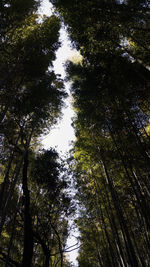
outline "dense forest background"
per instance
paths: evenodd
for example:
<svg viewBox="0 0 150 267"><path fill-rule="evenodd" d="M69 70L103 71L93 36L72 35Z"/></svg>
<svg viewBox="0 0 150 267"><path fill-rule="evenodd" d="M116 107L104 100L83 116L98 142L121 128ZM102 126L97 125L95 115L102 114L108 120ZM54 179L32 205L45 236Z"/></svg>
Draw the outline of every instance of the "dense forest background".
<svg viewBox="0 0 150 267"><path fill-rule="evenodd" d="M50 17L39 16L37 12L40 1L30 0L0 0L0 105L1 109L0 148L1 152L0 199L0 266L28 267L32 266L59 267L71 267L72 265L67 259L65 252L72 248L66 248L66 243L69 231L68 219L71 214L75 214L75 208L69 194L69 177L72 172L77 193L76 201L80 209L79 216L74 220L79 230L80 246L78 260L78 267L137 267L148 267L150 262L150 181L150 89L150 4L148 0L128 0L124 1L110 0L50 0L56 9L55 14ZM61 116L61 111L66 95L63 82L53 71L53 63L56 51L60 46L59 37L59 30L62 22L66 25L73 45L82 54L82 60L78 63L66 62L67 79L72 82L71 89L76 116L73 121L76 137L70 159L64 162L54 149L46 150L41 149L39 142L39 137L50 130Z"/></svg>

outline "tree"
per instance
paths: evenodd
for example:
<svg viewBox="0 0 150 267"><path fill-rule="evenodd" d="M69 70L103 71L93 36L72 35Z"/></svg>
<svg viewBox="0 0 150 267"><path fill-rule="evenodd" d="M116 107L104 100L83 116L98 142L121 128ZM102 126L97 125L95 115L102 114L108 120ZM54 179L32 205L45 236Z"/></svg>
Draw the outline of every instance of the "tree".
<svg viewBox="0 0 150 267"><path fill-rule="evenodd" d="M148 1L111 1L72 1L61 0L52 1L67 25L73 44L81 53L83 57L82 63L76 65L71 63L67 64L68 79L72 81L71 91L73 95L76 117L73 123L76 133L76 139L74 150L74 165L77 187L79 191L78 198L83 206L79 220L79 227L81 234L81 247L78 259L81 266L148 266L149 258L149 233L150 219L148 213L144 211L149 209L149 134L147 130L149 123L149 96L148 92L150 76L149 69L149 29L149 6Z"/></svg>
<svg viewBox="0 0 150 267"><path fill-rule="evenodd" d="M23 189L20 196L16 189L16 198L19 198L18 204L16 208L15 203L15 199L14 201L9 214L7 214L7 224L3 233L4 239L1 240L1 245L3 249L1 253L3 261L7 261L8 267L11 261L17 262L18 266L28 264L36 266L55 266L55 262L61 266L65 261L65 245L68 234L68 222L67 218L70 213L71 208L69 195L66 190L68 186L65 170L62 162L61 164L57 154L54 150L42 151L35 155L32 151L28 151L28 167L26 160L23 169ZM22 252L23 256L22 263L17 260L22 258ZM28 171L28 177L26 177L26 167ZM13 218L15 223L12 225ZM27 238L30 233L30 239ZM22 231L24 228L24 235ZM13 238L13 243L11 242Z"/></svg>
<svg viewBox="0 0 150 267"><path fill-rule="evenodd" d="M38 1L30 1L3 1L0 5L2 17L1 18L1 52L0 56L1 60L0 92L1 96L1 125L2 155L0 195L0 228L1 240L0 259L3 266L29 266L43 264L49 267L52 256L62 267L64 259L63 252L67 235L67 220L65 216L69 207L70 200L63 191L67 183L59 182L59 164L56 163L57 156L55 152L45 152L44 156L39 157L42 167L39 179L33 178L33 170L30 166L35 164L36 159L35 150L38 150L34 143L40 135L46 133L61 115L61 109L63 105L63 100L66 96L64 89L62 80L53 72L53 61L55 58L55 53L60 45L58 40L60 25L59 19L54 15L49 18L45 16L41 18L36 13L38 5ZM50 173L41 174L47 161L46 169L49 163L52 169L47 169ZM45 192L45 198L48 202L46 206L41 192ZM48 239L44 236L48 225L47 234L49 234ZM40 181L41 188L38 187L37 181ZM50 183L46 180L49 174ZM38 197L40 202L37 203ZM36 189L34 193L34 185ZM45 227L44 232L41 231Z"/></svg>

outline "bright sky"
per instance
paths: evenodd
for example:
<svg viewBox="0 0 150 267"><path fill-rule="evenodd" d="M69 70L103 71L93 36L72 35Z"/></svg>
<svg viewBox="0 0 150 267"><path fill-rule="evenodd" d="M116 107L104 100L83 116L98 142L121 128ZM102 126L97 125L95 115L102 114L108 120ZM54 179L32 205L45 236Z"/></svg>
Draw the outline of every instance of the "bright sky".
<svg viewBox="0 0 150 267"><path fill-rule="evenodd" d="M56 127L46 136L43 139L42 143L44 147L44 148L49 149L48 148L52 147L56 148L58 152L62 155L63 155L71 149L71 141L75 140L74 130L73 129L71 125L72 121L72 119L71 119L74 115L71 104L71 97L69 93L69 89L70 85L69 83L65 83L65 88L69 96L65 102L67 107L63 109L63 117ZM67 35L65 29L62 28L60 31L60 40L62 43L62 47L58 50L56 55L57 57L55 62L54 63L54 67L55 73L60 74L63 79L65 77L64 64L68 58L69 59L70 59L76 56L80 57L79 53L71 48L71 42L68 40ZM40 10L40 13L49 16L52 14L52 6L49 2L48 0L43 0ZM78 254L76 249L66 255L69 257L71 262L73 263L74 267L78 265L77 264L76 258ZM67 246L69 247L77 243L76 237L73 237L78 235L77 231L73 232L72 231L70 238L68 239Z"/></svg>
<svg viewBox="0 0 150 267"><path fill-rule="evenodd" d="M74 115L73 111L71 107L71 97L68 97L67 101L66 102L67 108L63 109L63 118L58 125L56 125L55 129L52 130L48 136L44 137L43 142L42 142L45 148L53 147L57 148L57 152L62 152L63 154L69 150L69 145L71 141L75 139L74 135L74 131L72 127L71 126L72 121L71 119ZM65 29L61 29L60 32L60 40L63 44L61 48L57 51L57 57L55 62L54 63L54 69L57 74L61 74L61 77L64 78L65 76L64 66L63 66L66 60L80 54L76 51L71 49L71 44L67 37ZM40 11L45 14L49 16L51 14L52 6L49 2L48 0L44 0ZM69 84L67 83L66 82L65 87L68 94L69 94Z"/></svg>

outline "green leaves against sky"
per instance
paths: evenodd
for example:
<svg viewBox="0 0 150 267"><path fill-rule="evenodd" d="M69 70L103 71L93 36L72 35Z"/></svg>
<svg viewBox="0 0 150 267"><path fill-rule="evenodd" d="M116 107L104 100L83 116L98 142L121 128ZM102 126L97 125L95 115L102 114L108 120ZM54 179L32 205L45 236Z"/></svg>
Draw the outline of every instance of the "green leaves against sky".
<svg viewBox="0 0 150 267"><path fill-rule="evenodd" d="M57 16L41 17L37 14L38 1L16 1L1 1L0 6L0 105L1 137L0 218L0 261L1 266L22 266L66 267L73 266L68 261L65 254L65 247L69 232L68 215L77 210L70 198L68 191L70 170L73 174L74 182L76 189L76 201L80 210L79 215L75 213L76 221L80 234L79 239L81 244L78 257L78 267L85 267L130 267L148 267L150 260L149 256L150 204L150 138L149 133L150 111L149 107L150 97L149 89L150 83L150 26L149 22L150 10L149 1L143 0L109 1L105 0L52 0ZM81 62L66 62L67 79L71 81L71 92L73 99L73 105L76 115L73 121L76 137L73 149L72 161L67 173L66 165L55 151L51 149L47 151L40 149L39 140L40 135L51 129L61 115L61 109L66 95L63 82L53 71L53 62L56 57L56 51L61 45L58 39L61 22L66 25L73 45L79 50L82 56Z"/></svg>
<svg viewBox="0 0 150 267"><path fill-rule="evenodd" d="M60 0L51 2L56 6L68 28L73 43L83 56L82 64L67 63L67 76L72 82L71 91L73 95L76 117L73 123L76 131L76 140L74 148L74 168L76 179L76 185L78 190L77 198L82 208L77 222L80 232L81 247L79 252L78 261L80 267L111 266L149 266L149 228L150 224L149 211L149 130L149 83L150 79L149 62L150 45L149 40L149 1L100 1L70 1Z"/></svg>

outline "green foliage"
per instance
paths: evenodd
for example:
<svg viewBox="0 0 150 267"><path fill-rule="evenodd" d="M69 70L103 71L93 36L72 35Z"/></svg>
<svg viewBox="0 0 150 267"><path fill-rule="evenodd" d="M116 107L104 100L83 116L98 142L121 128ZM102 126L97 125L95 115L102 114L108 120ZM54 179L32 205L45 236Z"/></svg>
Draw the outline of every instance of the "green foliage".
<svg viewBox="0 0 150 267"><path fill-rule="evenodd" d="M0 266L47 266L57 263L59 267L63 261L67 263L64 253L68 232L68 222L67 217L71 212L71 205L67 190L68 184L63 164L58 158L58 154L53 150L37 152L39 145L35 145L40 135L46 133L57 121L61 116L61 109L63 105L63 101L66 96L63 83L59 76L54 73L53 68L53 62L56 57L56 50L60 47L59 38L60 21L56 16L46 17L41 17L36 13L39 2L30 0L22 1L15 0L11 1L1 1L0 6L0 20L1 24L0 41L0 59L1 63L0 70L0 103L1 113L0 117L1 127L0 131L1 149L1 161L0 206Z"/></svg>
<svg viewBox="0 0 150 267"><path fill-rule="evenodd" d="M76 140L74 148L74 157L73 166L76 179L77 193L77 198L81 206L80 215L78 221L80 236L81 247L78 258L79 266L149 266L149 236L150 218L145 209L149 210L149 189L149 154L150 148L148 128L149 124L149 83L150 79L149 62L149 1L105 1L101 0L87 1L82 1L53 0L52 2L60 13L67 25L73 45L80 50L83 59L80 65L69 62L66 65L68 79L72 81L71 91L74 99L73 103L76 114L73 124L76 132Z"/></svg>

